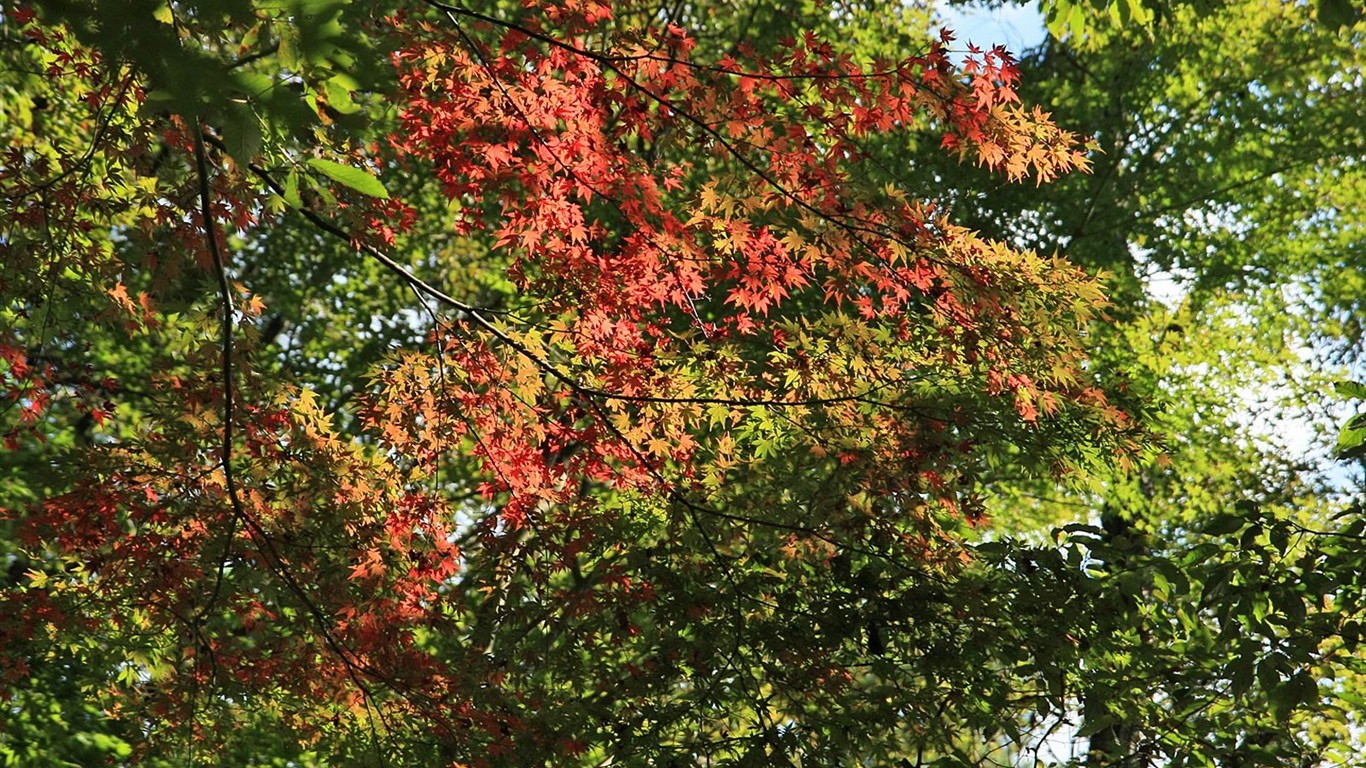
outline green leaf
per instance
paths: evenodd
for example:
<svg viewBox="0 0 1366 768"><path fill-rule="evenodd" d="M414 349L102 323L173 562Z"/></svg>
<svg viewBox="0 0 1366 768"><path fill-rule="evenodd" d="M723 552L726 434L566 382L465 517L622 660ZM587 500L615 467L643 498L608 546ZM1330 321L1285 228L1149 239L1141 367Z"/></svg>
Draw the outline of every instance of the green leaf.
<svg viewBox="0 0 1366 768"><path fill-rule="evenodd" d="M1344 380L1335 382L1334 386L1339 396L1345 399L1351 399L1366 400L1366 385L1355 381Z"/></svg>
<svg viewBox="0 0 1366 768"><path fill-rule="evenodd" d="M1129 18L1136 24L1145 26L1151 23L1153 19L1152 12L1147 9L1142 0L1127 0L1127 7Z"/></svg>
<svg viewBox="0 0 1366 768"><path fill-rule="evenodd" d="M1281 684L1276 686L1269 691L1268 698L1272 715L1278 719L1284 720L1297 708L1310 703L1317 698L1318 690L1317 684L1307 672L1301 670Z"/></svg>
<svg viewBox="0 0 1366 768"><path fill-rule="evenodd" d="M279 83L276 79L258 73L246 72L236 72L232 78L237 90L249 99L253 101L277 87Z"/></svg>
<svg viewBox="0 0 1366 768"><path fill-rule="evenodd" d="M1337 456L1343 459L1361 458L1366 455L1366 414L1358 414L1349 420L1339 435L1335 449Z"/></svg>
<svg viewBox="0 0 1366 768"><path fill-rule="evenodd" d="M344 115L354 114L362 109L352 100L352 89L348 84L349 78L344 75L337 75L324 82L323 86L328 106L337 113Z"/></svg>
<svg viewBox="0 0 1366 768"><path fill-rule="evenodd" d="M298 47L297 32L293 27L285 26L280 33L277 54L280 65L285 71L297 72L301 64L298 53Z"/></svg>
<svg viewBox="0 0 1366 768"><path fill-rule="evenodd" d="M1234 693L1241 694L1246 692L1251 686L1254 679L1255 667L1255 658L1252 654L1243 653L1234 659L1230 664L1226 672Z"/></svg>
<svg viewBox="0 0 1366 768"><path fill-rule="evenodd" d="M303 208L302 198L299 193L299 177L296 172L291 171L286 175L282 197L289 206L296 208Z"/></svg>
<svg viewBox="0 0 1366 768"><path fill-rule="evenodd" d="M263 134L260 118L249 105L234 102L226 111L223 129L223 140L228 153L239 165L244 166L253 160L261 150L263 143Z"/></svg>
<svg viewBox="0 0 1366 768"><path fill-rule="evenodd" d="M1116 724L1119 720L1113 715L1108 713L1094 718L1088 718L1078 730L1077 735L1081 737L1088 737Z"/></svg>
<svg viewBox="0 0 1366 768"><path fill-rule="evenodd" d="M1085 35L1086 29L1086 13L1084 8L1078 5L1073 7L1068 16L1067 29L1071 39L1074 41L1081 41Z"/></svg>
<svg viewBox="0 0 1366 768"><path fill-rule="evenodd" d="M307 161L310 166L336 182L368 196L386 199L390 196L382 183L374 176L365 170L318 158L314 158Z"/></svg>
<svg viewBox="0 0 1366 768"><path fill-rule="evenodd" d="M1123 21L1123 8L1118 2L1112 2L1105 7L1112 23L1117 27L1122 25Z"/></svg>
<svg viewBox="0 0 1366 768"><path fill-rule="evenodd" d="M1066 0L1057 0L1049 4L1052 11L1048 14L1047 29L1054 38L1061 39L1066 31L1067 21L1073 7L1071 3Z"/></svg>
<svg viewBox="0 0 1366 768"><path fill-rule="evenodd" d="M1236 532L1244 527L1246 521L1241 515L1234 513L1223 513L1216 516L1207 523L1204 529L1204 534L1212 536L1225 536Z"/></svg>
<svg viewBox="0 0 1366 768"><path fill-rule="evenodd" d="M1360 8L1355 6L1353 0L1316 0L1316 18L1320 25L1336 31L1354 24L1360 16Z"/></svg>

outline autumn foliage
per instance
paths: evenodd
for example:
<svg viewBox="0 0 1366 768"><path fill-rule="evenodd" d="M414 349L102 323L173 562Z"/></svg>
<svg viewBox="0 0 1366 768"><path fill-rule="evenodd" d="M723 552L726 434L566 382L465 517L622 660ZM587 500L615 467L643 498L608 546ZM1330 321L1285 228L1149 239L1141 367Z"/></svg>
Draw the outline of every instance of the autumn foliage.
<svg viewBox="0 0 1366 768"><path fill-rule="evenodd" d="M70 647L110 718L160 723L133 740L144 759L182 749L206 756L250 732L282 729L303 748L364 761L369 749L470 766L708 758L721 764L796 754L817 762L903 731L873 690L907 671L868 672L871 661L916 653L861 617L891 579L907 590L933 589L968 559L954 531L984 523L979 470L991 464L1059 474L1097 454L1122 460L1135 449L1132 427L1087 371L1079 338L1105 305L1095 279L1058 257L1018 251L955 226L940 190L904 189L862 149L869 136L914 131L1012 181L1044 182L1087 166L1080 141L1016 99L1016 66L1003 50L977 52L955 67L942 38L900 61L859 60L811 34L769 50L703 51L687 30L614 4L533 1L509 15L429 2L374 21L393 49L395 114L388 136L316 146L311 167L278 146L242 144L230 116L158 110L153 84L19 9L12 22L47 67L68 133L90 143L87 158L46 150L36 128L8 151L0 178L6 328L0 328L0 389L9 451L51 454L60 474L3 511L27 564L22 585L4 592L0 628L5 686L21 686L45 647ZM412 289L406 317L424 326L425 342L389 352L340 412L331 412L321 383L272 374L259 330L271 310L270 287L252 283L253 237L286 225L349 243L351 258ZM419 268L426 245L454 239L502 264L506 302L485 308ZM96 419L97 439L48 447L67 407ZM822 724L849 717L877 724L852 736ZM34 315L64 301L56 329L44 332ZM139 361L107 375L109 349ZM323 137L337 110L315 98ZM941 620L893 613L881 622Z"/></svg>

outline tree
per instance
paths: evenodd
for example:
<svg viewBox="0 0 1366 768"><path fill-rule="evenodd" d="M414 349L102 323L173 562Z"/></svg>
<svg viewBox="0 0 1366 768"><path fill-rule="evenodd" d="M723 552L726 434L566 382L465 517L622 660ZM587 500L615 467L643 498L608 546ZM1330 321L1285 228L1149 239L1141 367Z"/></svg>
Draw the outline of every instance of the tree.
<svg viewBox="0 0 1366 768"><path fill-rule="evenodd" d="M1092 162L1080 140L1016 100L1017 66L997 49L951 64L946 40L913 32L914 11L806 8L792 19L759 2L728 14L704 4L671 7L583 2L398 6L205 0L200 3L14 7L5 12L3 273L4 518L8 573L0 629L8 707L2 754L29 761L73 754L36 712L54 703L110 761L275 764L970 764L1036 759L1060 730L1089 745L1093 763L1282 758L1308 750L1306 710L1354 694L1316 682L1350 670L1358 556L1349 537L1305 537L1331 500L1217 430L1154 457L1151 432L1210 415L1205 407L1156 415L1177 369L1160 370L1133 340L1168 318L1140 300L1130 262L1071 238L1069 255L1117 273L1108 307L1097 278L1047 253L1069 235L1050 224L1024 236L1032 204L1075 215L1079 188L1112 185L1122 172L1062 177ZM1037 541L1020 502L1062 486L1098 515ZM1163 483L1207 505L1164 506ZM974 162L993 178L991 194L974 195ZM1256 456L1245 472L1222 470L1229 456ZM1014 195L1000 180L1050 182Z"/></svg>
<svg viewBox="0 0 1366 768"><path fill-rule="evenodd" d="M1078 507L1091 513L1096 535L1123 544L1111 589L1125 594L1130 610L1115 621L1136 641L1090 663L1103 670L1125 667L1128 681L1102 680L1095 736L1118 748L1095 760L1152 764L1153 756L1283 764L1359 753L1352 731L1359 692L1353 636L1358 487L1343 481L1320 434L1312 453L1285 432L1291 418L1334 424L1332 379L1359 372L1358 283L1360 121L1345 94L1361 70L1360 24L1324 25L1323 8L1233 3L1163 5L1148 27L1098 14L1087 18L1088 31L1053 40L1022 58L1023 98L1047 105L1062 124L1090 126L1102 148L1093 175L1066 179L1028 196L994 184L963 179L956 212L972 228L1032 245L1049 236L1065 238L1068 257L1118 276L1107 284L1117 307L1093 335L1092 358L1128 369L1131 391L1150 404L1145 421L1164 436L1159 462L1093 480L1102 491L1080 497L1025 487L1014 507L1046 522L1075 520ZM1175 299L1154 300L1145 289L1165 273L1182 287ZM1030 496L1061 497L1061 504L1040 504Z"/></svg>

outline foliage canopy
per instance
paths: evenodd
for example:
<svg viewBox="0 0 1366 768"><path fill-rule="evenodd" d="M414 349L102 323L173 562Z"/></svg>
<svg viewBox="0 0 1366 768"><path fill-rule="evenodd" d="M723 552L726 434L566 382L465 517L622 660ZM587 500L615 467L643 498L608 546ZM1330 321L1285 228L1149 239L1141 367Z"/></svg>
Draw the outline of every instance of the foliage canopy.
<svg viewBox="0 0 1366 768"><path fill-rule="evenodd" d="M7 574L0 586L0 753L9 764L480 765L1310 764L1349 759L1358 745L1364 516L1342 484L1247 427L1238 399L1267 394L1309 404L1338 365L1355 366L1361 277L1361 20L1339 10L1247 2L1066 8L1067 30L1018 62L1002 49L957 51L923 9L882 4L656 4L558 0L473 4L267 0L56 2L4 6L0 77L0 228L0 537ZM1154 269L1190 276L1180 304L1154 301L1144 289ZM1344 457L1361 458L1360 416L1341 438Z"/></svg>

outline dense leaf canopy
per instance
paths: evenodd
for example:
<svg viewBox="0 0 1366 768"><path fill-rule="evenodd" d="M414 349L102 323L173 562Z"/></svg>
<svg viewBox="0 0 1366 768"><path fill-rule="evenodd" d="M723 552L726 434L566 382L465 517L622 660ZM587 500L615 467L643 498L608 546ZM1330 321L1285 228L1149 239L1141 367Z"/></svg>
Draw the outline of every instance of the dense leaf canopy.
<svg viewBox="0 0 1366 768"><path fill-rule="evenodd" d="M377 2L298 0L84 3L55 0L0 8L0 551L0 756L7 765L1308 765L1349 763L1362 747L1365 520L1351 463L1364 457L1361 367L1366 126L1359 109L1366 21L1340 2L1045 3L1052 38L1020 56L958 44L925 7L887 3Z"/></svg>

